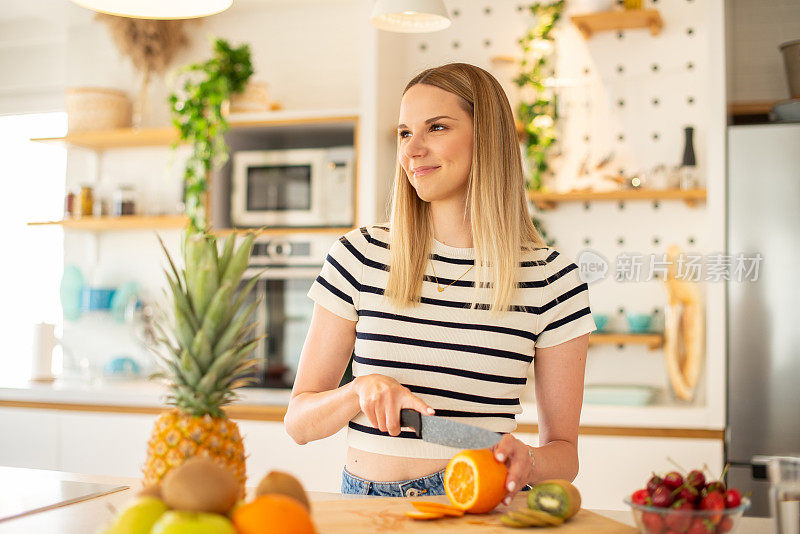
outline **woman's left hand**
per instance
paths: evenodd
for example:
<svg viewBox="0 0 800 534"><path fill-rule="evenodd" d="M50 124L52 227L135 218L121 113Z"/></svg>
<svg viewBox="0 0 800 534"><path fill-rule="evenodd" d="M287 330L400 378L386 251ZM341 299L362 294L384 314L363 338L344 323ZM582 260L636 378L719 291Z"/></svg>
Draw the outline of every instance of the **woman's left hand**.
<svg viewBox="0 0 800 534"><path fill-rule="evenodd" d="M533 479L533 466L534 462L530 452L533 449L510 434L506 434L502 438L499 443L491 449L497 460L504 463L509 471L506 480L506 486L507 494L503 501L504 504L508 505L519 490L520 490Z"/></svg>

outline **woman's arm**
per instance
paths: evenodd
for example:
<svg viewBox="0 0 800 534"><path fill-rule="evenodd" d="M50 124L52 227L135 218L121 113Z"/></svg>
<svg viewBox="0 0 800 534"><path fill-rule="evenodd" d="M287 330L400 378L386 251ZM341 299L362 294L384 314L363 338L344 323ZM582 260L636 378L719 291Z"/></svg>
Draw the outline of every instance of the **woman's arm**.
<svg viewBox="0 0 800 534"><path fill-rule="evenodd" d="M508 502L524 484L533 484L538 481L555 478L573 481L578 472L577 444L580 415L582 403L586 357L588 349L588 333L553 347L537 348L534 360L535 392L537 406L540 447L530 447L508 434L494 449L499 461L505 461L509 469L507 480Z"/></svg>
<svg viewBox="0 0 800 534"><path fill-rule="evenodd" d="M353 391L353 382L338 387L353 350L356 333L356 322L345 319L315 303L310 327L303 347L290 401L284 420L287 433L299 444L330 436L339 430L360 411L358 396Z"/></svg>
<svg viewBox="0 0 800 534"><path fill-rule="evenodd" d="M394 436L400 433L399 413L401 408L411 408L424 413L434 413L431 408L393 378L376 374L361 376L342 386L338 387L353 350L356 334L356 322L345 319L315 303L311 324L303 348L290 402L284 420L287 433L299 444L327 437L337 432L362 410L375 427Z"/></svg>

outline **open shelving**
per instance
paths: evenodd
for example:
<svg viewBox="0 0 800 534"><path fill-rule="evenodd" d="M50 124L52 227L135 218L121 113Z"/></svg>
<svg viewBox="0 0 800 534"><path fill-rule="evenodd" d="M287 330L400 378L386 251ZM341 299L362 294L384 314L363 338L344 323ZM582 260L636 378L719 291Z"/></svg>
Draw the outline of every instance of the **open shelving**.
<svg viewBox="0 0 800 534"><path fill-rule="evenodd" d="M183 215L159 215L155 216L143 215L118 216L117 217L109 216L73 218L53 221L33 222L28 223L29 226L60 226L66 229L98 232L99 231L112 231L183 228L188 223L188 218Z"/></svg>
<svg viewBox="0 0 800 534"><path fill-rule="evenodd" d="M571 16L571 21L587 40L595 33L605 31L617 31L646 28L654 36L658 35L663 27L663 20L658 10L654 9L619 9Z"/></svg>
<svg viewBox="0 0 800 534"><path fill-rule="evenodd" d="M593 332L589 337L589 345L619 345L640 344L645 345L651 350L657 350L664 346L664 336L660 333L607 333Z"/></svg>
<svg viewBox="0 0 800 534"><path fill-rule="evenodd" d="M624 190L600 192L594 191L574 191L565 193L533 191L528 192L529 199L540 209L554 209L559 203L568 202L579 202L602 201L680 200L685 202L688 206L693 207L699 202L705 201L707 197L707 189L691 189L687 190L675 189L634 189L630 190Z"/></svg>

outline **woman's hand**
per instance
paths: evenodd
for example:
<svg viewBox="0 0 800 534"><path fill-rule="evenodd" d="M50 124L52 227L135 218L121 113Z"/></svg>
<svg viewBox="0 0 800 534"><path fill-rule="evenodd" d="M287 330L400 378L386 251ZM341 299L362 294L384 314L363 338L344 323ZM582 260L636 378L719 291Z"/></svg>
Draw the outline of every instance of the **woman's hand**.
<svg viewBox="0 0 800 534"><path fill-rule="evenodd" d="M432 415L435 411L418 397L412 394L410 390L393 378L378 374L358 376L354 379L353 388L358 397L361 410L368 418L373 425L383 432L388 432L392 437L400 434L400 409L409 408L424 414Z"/></svg>
<svg viewBox="0 0 800 534"><path fill-rule="evenodd" d="M504 504L508 505L519 490L531 481L533 477L533 457L531 456L533 449L510 434L505 434L500 441L492 449L498 462L504 462L508 470L508 474L506 480L506 486L507 494L503 501Z"/></svg>

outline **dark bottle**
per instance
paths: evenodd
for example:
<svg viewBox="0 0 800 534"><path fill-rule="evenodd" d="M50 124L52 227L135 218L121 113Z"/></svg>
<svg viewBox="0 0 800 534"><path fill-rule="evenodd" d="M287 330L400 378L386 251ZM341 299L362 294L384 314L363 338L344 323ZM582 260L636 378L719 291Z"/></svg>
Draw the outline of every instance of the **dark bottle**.
<svg viewBox="0 0 800 534"><path fill-rule="evenodd" d="M697 172L695 154L693 144L693 127L689 126L684 129L685 133L685 142L682 163L680 169L680 189L685 190L692 189L697 187Z"/></svg>

